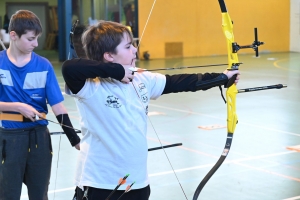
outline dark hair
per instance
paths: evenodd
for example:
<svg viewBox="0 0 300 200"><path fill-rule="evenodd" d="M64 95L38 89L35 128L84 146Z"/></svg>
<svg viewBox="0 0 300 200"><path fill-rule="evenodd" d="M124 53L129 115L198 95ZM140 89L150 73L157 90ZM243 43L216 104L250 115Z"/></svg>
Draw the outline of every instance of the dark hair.
<svg viewBox="0 0 300 200"><path fill-rule="evenodd" d="M115 22L107 21L100 21L95 25L91 26L87 28L87 30L83 33L82 38L83 47L86 54L88 58L92 60L103 61L103 57L104 53L108 52L111 53L116 54L116 48L121 42L124 33L127 33L128 35L131 39L131 41L133 41L133 37L131 31L125 26L121 24Z"/></svg>
<svg viewBox="0 0 300 200"><path fill-rule="evenodd" d="M82 39L82 35L86 28L86 26L81 24L78 24L75 29L74 31L73 40L73 44L76 54L77 52L78 57L83 58L87 58L87 57L83 48L82 42L81 37Z"/></svg>
<svg viewBox="0 0 300 200"><path fill-rule="evenodd" d="M26 10L19 10L14 14L13 14L10 20L9 26L8 28L9 32L14 31L20 37L28 31L34 31L35 33L35 35L40 35L38 34L42 33L42 27L39 19L33 12Z"/></svg>

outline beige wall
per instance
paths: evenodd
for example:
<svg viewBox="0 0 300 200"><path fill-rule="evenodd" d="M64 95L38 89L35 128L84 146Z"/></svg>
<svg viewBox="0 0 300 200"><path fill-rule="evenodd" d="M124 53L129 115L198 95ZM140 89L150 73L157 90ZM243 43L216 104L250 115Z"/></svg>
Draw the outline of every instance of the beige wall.
<svg viewBox="0 0 300 200"><path fill-rule="evenodd" d="M183 1L165 0L157 0L155 5L140 46L140 53L148 50L152 58L165 58L165 43L182 42L183 46L183 57L206 56L227 54L225 39L221 27L221 11L217 0L187 0ZM265 42L265 45L261 46L260 51L267 51L276 52L289 51L289 36L290 14L290 1L268 0L225 0L230 15L234 23L234 28L235 40L240 45L244 45L251 44L254 40L254 27L258 27L259 40ZM144 0L139 2L139 34L141 35L151 7L154 0ZM240 50L239 53L253 53L253 50Z"/></svg>
<svg viewBox="0 0 300 200"><path fill-rule="evenodd" d="M140 45L140 52L149 51L152 59L157 58L164 58L166 54L166 43L182 43L182 56L185 57L223 55L227 53L225 39L222 32L221 25L221 12L217 0L187 0L183 1L167 0L157 0L145 32ZM251 44L254 40L253 28L257 26L259 35L259 40L265 42L265 45L261 46L260 51L280 52L289 51L290 31L290 1L286 0L282 1L278 0L225 0L230 15L234 23L234 29L235 39L238 44L243 45ZM141 35L154 0L139 0L139 35ZM90 6L90 1L84 1L83 6L83 12L84 24L87 24L88 17L91 15ZM50 6L57 4L57 0L9 0L11 2L48 2ZM0 0L0 14L3 18L7 0ZM240 50L239 53L253 53L253 50L248 49L246 50ZM100 7L100 3L96 1L96 7ZM100 17L98 11L96 11L96 17Z"/></svg>

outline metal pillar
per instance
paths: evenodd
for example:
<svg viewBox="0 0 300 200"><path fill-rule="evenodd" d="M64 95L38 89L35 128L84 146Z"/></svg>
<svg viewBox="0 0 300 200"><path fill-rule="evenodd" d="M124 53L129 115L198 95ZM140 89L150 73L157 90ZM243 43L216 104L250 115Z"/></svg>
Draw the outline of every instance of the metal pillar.
<svg viewBox="0 0 300 200"><path fill-rule="evenodd" d="M59 46L58 44L59 50L59 61L64 61L68 58L69 46L69 35L72 25L72 0L58 0L58 21L59 27L58 36L58 40Z"/></svg>

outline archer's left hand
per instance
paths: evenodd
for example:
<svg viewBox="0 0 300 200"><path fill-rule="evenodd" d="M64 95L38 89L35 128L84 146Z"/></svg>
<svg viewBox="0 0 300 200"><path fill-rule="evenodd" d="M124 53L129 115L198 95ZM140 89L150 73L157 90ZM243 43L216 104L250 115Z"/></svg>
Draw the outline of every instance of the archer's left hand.
<svg viewBox="0 0 300 200"><path fill-rule="evenodd" d="M235 80L235 84L237 84L239 80L240 76L239 78L240 74L239 70L227 70L227 69L223 72L228 78L229 80L233 75L237 75L236 79Z"/></svg>

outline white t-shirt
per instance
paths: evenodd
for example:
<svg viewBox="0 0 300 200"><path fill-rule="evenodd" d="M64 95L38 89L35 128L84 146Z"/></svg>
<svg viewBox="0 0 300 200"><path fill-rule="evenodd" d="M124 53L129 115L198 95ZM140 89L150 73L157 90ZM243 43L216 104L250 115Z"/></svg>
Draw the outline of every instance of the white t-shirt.
<svg viewBox="0 0 300 200"><path fill-rule="evenodd" d="M138 189L145 187L149 184L147 169L147 157L148 151L146 135L147 129L147 122L148 106L150 99L157 99L163 92L166 82L165 76L157 73L144 72L142 73L136 73L132 83L126 84L114 79L108 78L102 78L88 79L82 89L74 97L81 116L80 120L83 137L80 144L80 151L77 163L77 170L75 180L75 184L79 187L87 186L104 189L114 189L118 183L119 179L124 177L127 173L131 175L126 179L129 184L135 182L134 188ZM66 86L66 93L71 95L71 93ZM118 189L124 190L126 186L124 185Z"/></svg>

